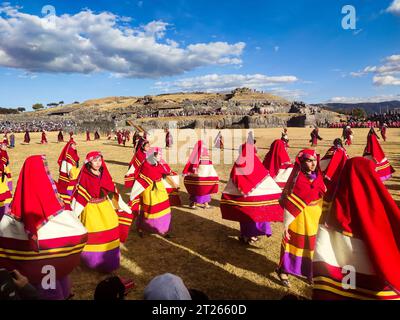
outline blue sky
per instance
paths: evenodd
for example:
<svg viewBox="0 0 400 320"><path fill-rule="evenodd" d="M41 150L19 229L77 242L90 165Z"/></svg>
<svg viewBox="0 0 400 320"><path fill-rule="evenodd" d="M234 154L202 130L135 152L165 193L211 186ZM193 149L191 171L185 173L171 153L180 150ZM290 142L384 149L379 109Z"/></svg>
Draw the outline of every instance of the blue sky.
<svg viewBox="0 0 400 320"><path fill-rule="evenodd" d="M29 107L35 102L48 103L62 100L67 103L108 96L131 96L179 91L225 91L243 85L274 93L292 99L302 100L311 103L333 101L374 101L396 98L400 99L400 0L383 0L343 1L333 0L319 1L305 0L285 2L272 0L225 1L153 0L91 1L9 1L0 6L0 107ZM356 10L356 30L343 30L342 25L342 7L350 3ZM55 10L55 18L42 15L42 7L52 5Z"/></svg>

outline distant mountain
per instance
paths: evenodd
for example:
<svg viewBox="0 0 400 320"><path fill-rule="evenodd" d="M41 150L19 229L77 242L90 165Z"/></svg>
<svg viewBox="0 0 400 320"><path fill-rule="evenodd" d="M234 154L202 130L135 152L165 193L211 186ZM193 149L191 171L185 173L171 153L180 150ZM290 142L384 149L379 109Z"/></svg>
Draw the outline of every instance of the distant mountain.
<svg viewBox="0 0 400 320"><path fill-rule="evenodd" d="M394 100L396 101L374 102L351 103L335 103L315 104L315 106L319 106L329 110L335 111L337 112L350 111L355 108L362 108L369 114L377 113L381 112L383 113L388 111L386 110L392 110L398 108L400 109L400 101Z"/></svg>

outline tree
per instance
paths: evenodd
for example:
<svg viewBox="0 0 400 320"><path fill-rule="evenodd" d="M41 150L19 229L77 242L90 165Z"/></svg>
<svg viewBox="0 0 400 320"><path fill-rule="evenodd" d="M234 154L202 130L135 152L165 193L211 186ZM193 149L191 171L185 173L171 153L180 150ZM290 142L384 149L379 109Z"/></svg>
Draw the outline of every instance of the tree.
<svg viewBox="0 0 400 320"><path fill-rule="evenodd" d="M27 110L23 107L18 107L17 109L19 112L23 112Z"/></svg>
<svg viewBox="0 0 400 320"><path fill-rule="evenodd" d="M64 101L61 101L57 104L62 105L64 104Z"/></svg>
<svg viewBox="0 0 400 320"><path fill-rule="evenodd" d="M356 118L361 119L366 118L367 114L365 110L362 108L354 108L352 111L352 116Z"/></svg>
<svg viewBox="0 0 400 320"><path fill-rule="evenodd" d="M39 103L37 103L33 105L32 108L32 109L36 111L37 110L43 109L44 108L43 104Z"/></svg>

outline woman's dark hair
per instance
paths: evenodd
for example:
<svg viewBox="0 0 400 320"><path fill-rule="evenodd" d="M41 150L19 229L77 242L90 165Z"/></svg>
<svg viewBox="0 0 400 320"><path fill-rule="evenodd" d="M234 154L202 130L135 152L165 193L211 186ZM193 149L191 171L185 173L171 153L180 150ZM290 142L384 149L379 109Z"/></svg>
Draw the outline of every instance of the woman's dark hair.
<svg viewBox="0 0 400 320"><path fill-rule="evenodd" d="M94 300L122 300L124 299L125 287L123 283L121 282L120 278L116 276L113 276L101 281L96 287L94 295Z"/></svg>
<svg viewBox="0 0 400 320"><path fill-rule="evenodd" d="M341 139L340 138L336 138L333 143L335 147L336 145L336 147L338 146L343 147L343 143Z"/></svg>
<svg viewBox="0 0 400 320"><path fill-rule="evenodd" d="M209 300L209 297L203 292L199 290L195 289L188 289L190 295L193 301L194 300L201 301L201 300L206 301L204 300Z"/></svg>

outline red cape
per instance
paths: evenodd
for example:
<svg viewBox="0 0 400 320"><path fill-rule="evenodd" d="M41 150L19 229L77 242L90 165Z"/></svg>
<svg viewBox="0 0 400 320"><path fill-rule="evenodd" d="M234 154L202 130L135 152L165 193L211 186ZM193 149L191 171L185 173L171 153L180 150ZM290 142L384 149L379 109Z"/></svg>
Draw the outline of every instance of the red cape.
<svg viewBox="0 0 400 320"><path fill-rule="evenodd" d="M272 178L275 178L279 170L283 165L291 163L290 158L287 152L284 140L278 139L272 143L269 151L266 155L263 162L264 167L268 170Z"/></svg>
<svg viewBox="0 0 400 320"><path fill-rule="evenodd" d="M32 156L26 159L20 173L17 185L11 207L11 214L15 219L23 222L26 231L33 240L37 240L37 232L48 220L64 210L64 205L61 199L58 197L54 181L51 177L48 169L45 156Z"/></svg>
<svg viewBox="0 0 400 320"><path fill-rule="evenodd" d="M244 143L240 148L240 153L238 158L235 162L231 171L230 177L235 186L245 195L247 195L259 185L265 178L269 174L267 169L265 169L257 155L254 144Z"/></svg>
<svg viewBox="0 0 400 320"><path fill-rule="evenodd" d="M396 290L400 293L400 278L398 269L400 265L400 210L375 171L375 166L370 160L360 157L356 157L348 160L341 174L338 190L333 201L332 209L327 217L327 224L338 230L350 233L356 238L363 240L368 250L369 255L378 275L388 282Z"/></svg>

